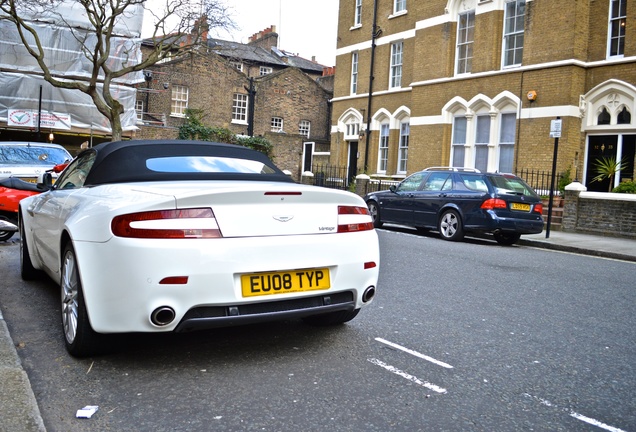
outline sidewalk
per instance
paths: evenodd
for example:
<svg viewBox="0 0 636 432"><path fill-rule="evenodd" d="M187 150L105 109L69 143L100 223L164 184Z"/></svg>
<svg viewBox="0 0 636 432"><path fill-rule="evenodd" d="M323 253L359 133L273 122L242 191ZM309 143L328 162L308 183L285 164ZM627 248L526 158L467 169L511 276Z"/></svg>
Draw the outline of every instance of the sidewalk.
<svg viewBox="0 0 636 432"><path fill-rule="evenodd" d="M24 371L3 317L0 310L0 432L36 432L45 431L44 424L26 372Z"/></svg>
<svg viewBox="0 0 636 432"><path fill-rule="evenodd" d="M10 336L5 322L0 311L0 432L36 432L46 431L28 377L22 367L13 342ZM545 233L523 236L518 244L528 246L563 251L636 262L636 239L619 238L557 231L551 231L548 239Z"/></svg>
<svg viewBox="0 0 636 432"><path fill-rule="evenodd" d="M595 256L636 262L636 239L613 237L609 237L598 235L565 232L559 231L551 231L548 239L545 231L540 234L522 236L518 244L522 245L563 251Z"/></svg>

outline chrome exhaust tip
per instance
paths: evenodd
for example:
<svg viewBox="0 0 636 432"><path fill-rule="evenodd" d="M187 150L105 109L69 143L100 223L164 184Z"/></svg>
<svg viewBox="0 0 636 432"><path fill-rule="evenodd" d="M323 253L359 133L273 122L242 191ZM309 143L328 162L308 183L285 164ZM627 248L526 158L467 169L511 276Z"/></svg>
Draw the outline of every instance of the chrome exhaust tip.
<svg viewBox="0 0 636 432"><path fill-rule="evenodd" d="M371 286L367 287L362 296L362 300L365 304L366 303L372 300L375 295L375 286Z"/></svg>
<svg viewBox="0 0 636 432"><path fill-rule="evenodd" d="M159 307L153 311L150 317L151 322L155 325L160 327L168 325L175 319L176 314L174 310L170 307L166 306L161 306L163 307Z"/></svg>

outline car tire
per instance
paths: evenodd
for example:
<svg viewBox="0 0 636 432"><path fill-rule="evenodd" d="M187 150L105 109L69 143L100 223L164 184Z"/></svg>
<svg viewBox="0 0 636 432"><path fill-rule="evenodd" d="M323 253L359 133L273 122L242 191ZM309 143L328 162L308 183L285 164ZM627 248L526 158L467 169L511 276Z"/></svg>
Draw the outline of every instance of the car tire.
<svg viewBox="0 0 636 432"><path fill-rule="evenodd" d="M328 326L342 324L351 320L355 318L359 314L360 309L356 309L352 311L339 311L305 317L302 319L305 323L316 326Z"/></svg>
<svg viewBox="0 0 636 432"><path fill-rule="evenodd" d="M514 233L504 233L498 232L500 233L495 233L493 234L494 238L500 245L509 246L515 244L520 238L520 234Z"/></svg>
<svg viewBox="0 0 636 432"><path fill-rule="evenodd" d="M439 232L442 239L452 241L458 241L462 240L464 236L461 218L456 210L445 210L442 214L439 220L438 227Z"/></svg>
<svg viewBox="0 0 636 432"><path fill-rule="evenodd" d="M6 241L10 239L15 233L12 231L0 231L0 241ZM0 219L5 220L5 221L14 223L12 220L7 217L3 215L0 215Z"/></svg>
<svg viewBox="0 0 636 432"><path fill-rule="evenodd" d="M373 221L373 224L375 228L381 228L383 224L381 221L380 216L380 210L378 204L374 201L372 200L367 202L368 209Z"/></svg>
<svg viewBox="0 0 636 432"><path fill-rule="evenodd" d="M29 254L29 250L26 238L23 223L20 217L19 223L20 239L20 266L21 278L26 281L34 280L40 278L41 272L34 267Z"/></svg>
<svg viewBox="0 0 636 432"><path fill-rule="evenodd" d="M61 309L62 327L67 351L74 357L87 357L98 353L100 346L100 335L93 330L89 321L87 309L85 304L76 255L70 242L64 248L62 263L60 289L61 295Z"/></svg>

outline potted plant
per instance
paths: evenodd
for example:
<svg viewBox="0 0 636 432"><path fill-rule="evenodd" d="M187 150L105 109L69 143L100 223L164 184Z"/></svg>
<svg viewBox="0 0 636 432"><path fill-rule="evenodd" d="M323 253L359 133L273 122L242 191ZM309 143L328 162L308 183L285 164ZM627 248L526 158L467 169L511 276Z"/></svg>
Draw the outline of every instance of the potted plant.
<svg viewBox="0 0 636 432"><path fill-rule="evenodd" d="M592 182L597 181L599 182L609 178L609 183L608 192L611 192L613 187L613 181L616 174L621 169L621 165L626 164L626 159L624 158L619 161L617 161L615 157L602 157L595 160L594 166L597 176L592 179Z"/></svg>

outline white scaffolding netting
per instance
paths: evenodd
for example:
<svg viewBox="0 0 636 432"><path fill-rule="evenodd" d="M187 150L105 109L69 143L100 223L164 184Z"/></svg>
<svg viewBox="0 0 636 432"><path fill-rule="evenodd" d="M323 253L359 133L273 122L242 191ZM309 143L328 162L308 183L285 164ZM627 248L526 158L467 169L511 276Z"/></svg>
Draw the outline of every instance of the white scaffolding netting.
<svg viewBox="0 0 636 432"><path fill-rule="evenodd" d="M9 113L13 110L37 111L41 109L42 113L66 113L70 119L72 128L87 129L109 133L111 129L108 121L97 109L89 96L78 90L55 88L42 78L42 71L37 62L29 53L20 39L15 24L0 19L0 121L8 121ZM74 0L55 1L55 7L38 7L36 2L26 2L22 14L36 31L44 51L44 61L53 75L60 79L82 80L90 78L94 64L89 57L97 42L97 38L81 4ZM139 63L142 58L140 37L144 12L144 4L132 4L117 21L108 58L107 65L111 70L118 70L127 65ZM142 71L119 78L111 87L113 96L124 106L125 111L121 118L123 131L136 130L137 118L135 112L136 89L130 85L144 81ZM36 40L26 32L29 37L28 42L34 46Z"/></svg>
<svg viewBox="0 0 636 432"><path fill-rule="evenodd" d="M40 104L40 86L42 86L41 109L43 113L61 113L70 114L71 122L70 127L106 133L111 133L110 122L96 108L91 98L83 92L54 87L44 80L41 76L25 74L0 72L0 121L8 122L8 111L17 109L28 111L34 114L38 112ZM116 99L125 106L125 110L121 117L122 129L128 131L136 129L137 116L134 108L136 97L136 90L132 87L117 85L111 89ZM97 86L101 91L101 85Z"/></svg>

